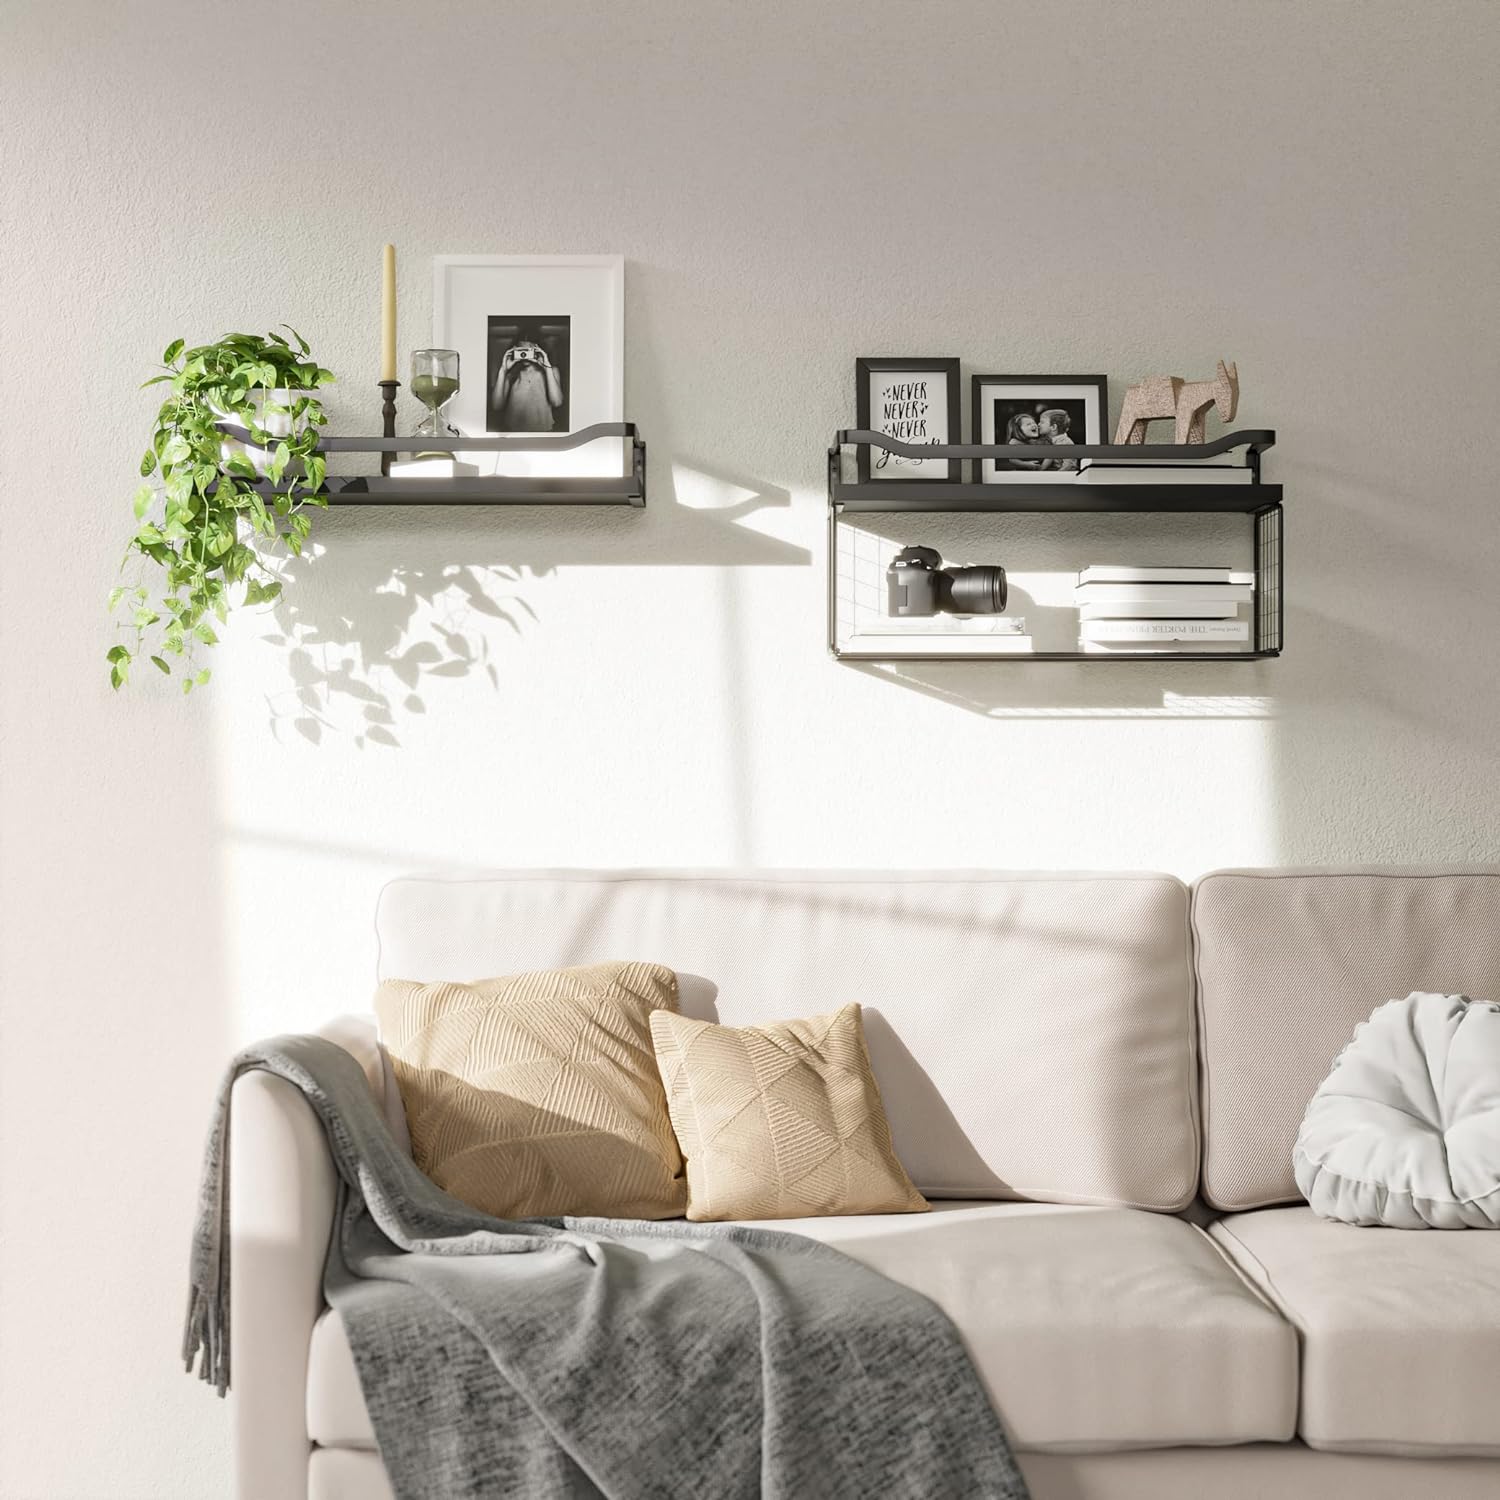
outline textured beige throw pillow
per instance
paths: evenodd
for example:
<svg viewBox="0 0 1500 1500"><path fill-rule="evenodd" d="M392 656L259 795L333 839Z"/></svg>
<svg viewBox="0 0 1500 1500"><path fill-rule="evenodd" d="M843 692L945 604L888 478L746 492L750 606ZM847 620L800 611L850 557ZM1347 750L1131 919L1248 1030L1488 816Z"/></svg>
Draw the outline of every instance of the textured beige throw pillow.
<svg viewBox="0 0 1500 1500"><path fill-rule="evenodd" d="M928 1207L895 1156L886 1116L868 1060L859 1005L853 1003L832 1014L763 1027L731 1028L656 1010L650 1018L651 1033L677 1139L687 1162L689 1220L716 1220L921 1211Z"/></svg>
<svg viewBox="0 0 1500 1500"><path fill-rule="evenodd" d="M662 965L617 962L519 975L467 984L386 981L375 996L382 1040L389 1052L406 1113L415 1162L432 1180L466 1203L504 1219L581 1214L658 1220L682 1214L686 1198L682 1167L652 1049L649 1017L677 1005L676 975Z"/></svg>

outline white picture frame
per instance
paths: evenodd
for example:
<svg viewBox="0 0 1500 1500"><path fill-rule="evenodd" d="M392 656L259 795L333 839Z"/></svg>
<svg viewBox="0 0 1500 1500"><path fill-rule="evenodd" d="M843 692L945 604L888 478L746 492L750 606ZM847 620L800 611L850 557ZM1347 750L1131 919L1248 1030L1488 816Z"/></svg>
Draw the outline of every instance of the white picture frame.
<svg viewBox="0 0 1500 1500"><path fill-rule="evenodd" d="M616 255L507 255L443 254L433 256L433 345L460 353L460 390L443 415L465 436L514 437L518 451L472 452L461 455L488 474L622 476L626 471L626 446L620 438L598 439L572 450L527 453L522 447L529 437L561 436L598 423L624 421L624 257ZM516 353L538 351L535 362Z"/></svg>

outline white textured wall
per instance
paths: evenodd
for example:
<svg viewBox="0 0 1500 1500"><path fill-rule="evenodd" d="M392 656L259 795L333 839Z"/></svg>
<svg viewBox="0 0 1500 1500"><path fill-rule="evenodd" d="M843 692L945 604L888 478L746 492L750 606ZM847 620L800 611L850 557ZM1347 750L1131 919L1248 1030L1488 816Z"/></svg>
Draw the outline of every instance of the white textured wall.
<svg viewBox="0 0 1500 1500"><path fill-rule="evenodd" d="M215 1074L235 1041L363 1002L371 973L370 909L386 872L428 864L890 864L1208 867L1219 863L1484 858L1499 853L1495 452L1500 11L1494 4L907 3L575 4L3 1L0 43L4 330L0 427L4 970L0 1493L12 1500L170 1500L226 1493L226 1413L173 1368L194 1171ZM1206 372L1219 353L1240 363L1244 420L1280 430L1270 472L1288 486L1288 655L1262 666L912 666L902 681L830 662L823 649L824 444L850 411L857 353L962 354L968 370L1107 370L1115 390L1148 371ZM649 438L654 484L646 513L330 515L281 615L236 629L210 692L186 701L148 681L118 698L105 685L103 600L128 529L128 499L153 400L135 387L166 340L292 321L343 376L334 411L344 428L371 428L379 245L401 247L402 351L425 342L434 252L613 251L627 256L627 406Z"/></svg>

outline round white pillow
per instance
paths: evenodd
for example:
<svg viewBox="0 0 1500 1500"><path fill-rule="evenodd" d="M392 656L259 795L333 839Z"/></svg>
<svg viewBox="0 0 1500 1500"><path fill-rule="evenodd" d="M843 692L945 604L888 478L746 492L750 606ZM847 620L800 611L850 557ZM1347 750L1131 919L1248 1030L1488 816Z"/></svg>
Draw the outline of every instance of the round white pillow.
<svg viewBox="0 0 1500 1500"><path fill-rule="evenodd" d="M1413 1228L1500 1228L1500 1006L1459 996L1417 993L1382 1005L1355 1032L1308 1107L1294 1150L1295 1181L1313 1209L1321 1216L1353 1224Z"/></svg>

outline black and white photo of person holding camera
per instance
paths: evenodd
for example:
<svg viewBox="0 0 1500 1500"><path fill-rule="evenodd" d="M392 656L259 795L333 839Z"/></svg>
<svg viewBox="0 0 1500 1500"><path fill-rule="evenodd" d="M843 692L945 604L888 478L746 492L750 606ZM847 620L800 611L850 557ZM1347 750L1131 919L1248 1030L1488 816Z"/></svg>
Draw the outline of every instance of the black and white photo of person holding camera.
<svg viewBox="0 0 1500 1500"><path fill-rule="evenodd" d="M493 433L536 433L568 431L568 366L570 318L489 318L486 430Z"/></svg>

